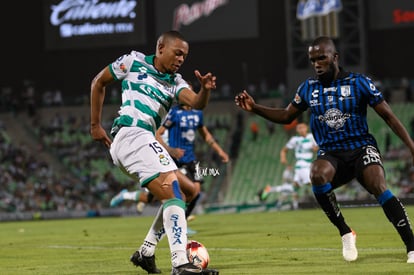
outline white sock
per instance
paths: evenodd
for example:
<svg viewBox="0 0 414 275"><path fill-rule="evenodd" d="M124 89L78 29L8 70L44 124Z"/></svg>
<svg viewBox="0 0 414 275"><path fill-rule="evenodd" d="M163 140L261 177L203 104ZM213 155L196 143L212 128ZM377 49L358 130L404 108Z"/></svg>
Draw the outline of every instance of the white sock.
<svg viewBox="0 0 414 275"><path fill-rule="evenodd" d="M279 186L271 186L269 190L268 189L268 193L281 192L279 190Z"/></svg>
<svg viewBox="0 0 414 275"><path fill-rule="evenodd" d="M123 193L123 197L125 200L138 201L139 201L139 195L140 191L134 191L132 192L127 192Z"/></svg>
<svg viewBox="0 0 414 275"><path fill-rule="evenodd" d="M183 201L178 199L170 199L164 203L165 208L163 212L164 224L165 231L168 238L171 255L172 266L176 267L189 262L187 256L186 252L187 240L187 224L184 209L185 205Z"/></svg>
<svg viewBox="0 0 414 275"><path fill-rule="evenodd" d="M293 199L292 202L293 209L298 209L299 207L298 208L299 202L295 199Z"/></svg>
<svg viewBox="0 0 414 275"><path fill-rule="evenodd" d="M292 185L290 184L285 184L287 183L280 185L275 187L276 191L279 192L294 192L294 189Z"/></svg>
<svg viewBox="0 0 414 275"><path fill-rule="evenodd" d="M163 224L163 206L160 206L160 207L148 232L146 238L145 236L144 243L141 245L140 250L143 256L151 256L155 254L155 250L156 246L165 234L165 232Z"/></svg>

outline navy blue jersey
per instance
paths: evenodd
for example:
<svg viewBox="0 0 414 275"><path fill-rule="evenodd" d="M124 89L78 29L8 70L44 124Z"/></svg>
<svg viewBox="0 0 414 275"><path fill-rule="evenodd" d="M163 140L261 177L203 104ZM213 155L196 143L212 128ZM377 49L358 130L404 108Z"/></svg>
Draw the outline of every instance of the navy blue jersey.
<svg viewBox="0 0 414 275"><path fill-rule="evenodd" d="M164 127L168 129L168 143L170 147L176 148L180 148L185 150L184 156L178 160L175 160L179 163L188 163L193 161L196 159L194 151L194 147L196 135L196 131L203 126L203 114L201 110L193 110L195 109L187 110L182 109L178 106L174 106L169 112L163 125Z"/></svg>
<svg viewBox="0 0 414 275"><path fill-rule="evenodd" d="M361 74L341 71L337 79L331 82L329 86L324 85L317 79L313 78L309 78L300 85L291 104L304 111L310 108L311 113L310 122L310 128L317 143L322 151L347 150L352 150L367 145L372 145L377 146L376 140L369 132L367 121L367 105L373 107L384 100L382 93L378 91L372 81L368 77Z"/></svg>

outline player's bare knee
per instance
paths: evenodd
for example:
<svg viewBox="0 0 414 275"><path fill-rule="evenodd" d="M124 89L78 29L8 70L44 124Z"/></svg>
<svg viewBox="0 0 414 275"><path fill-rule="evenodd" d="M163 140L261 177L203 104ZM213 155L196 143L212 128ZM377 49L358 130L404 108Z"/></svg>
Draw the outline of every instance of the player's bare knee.
<svg viewBox="0 0 414 275"><path fill-rule="evenodd" d="M377 197L387 190L387 188L385 182L386 181L378 180L376 182L375 178L374 180L365 181L363 185L367 190L370 193Z"/></svg>
<svg viewBox="0 0 414 275"><path fill-rule="evenodd" d="M312 167L310 174L310 177L312 185L320 185L328 182L329 180L326 175L322 170L317 167Z"/></svg>

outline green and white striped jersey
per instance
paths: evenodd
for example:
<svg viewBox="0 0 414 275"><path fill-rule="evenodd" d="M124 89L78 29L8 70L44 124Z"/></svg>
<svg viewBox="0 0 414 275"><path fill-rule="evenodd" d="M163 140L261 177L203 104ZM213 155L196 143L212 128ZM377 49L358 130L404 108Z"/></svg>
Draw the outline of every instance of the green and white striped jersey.
<svg viewBox="0 0 414 275"><path fill-rule="evenodd" d="M147 56L137 51L131 51L131 53L122 56L108 66L115 80L122 80L122 104L118 112L119 116L114 120L113 127L126 126L137 126L148 130L154 133L158 128L167 114L174 101L178 101L178 95L181 90L189 87L188 83L177 73L173 74L161 73L154 67L154 55Z"/></svg>
<svg viewBox="0 0 414 275"><path fill-rule="evenodd" d="M295 157L296 161L295 168L308 167L310 167L313 159L314 154L313 147L317 145L312 134L308 133L305 137L297 135L298 136L292 136L289 140L286 145L286 148L291 149L293 149L295 153Z"/></svg>

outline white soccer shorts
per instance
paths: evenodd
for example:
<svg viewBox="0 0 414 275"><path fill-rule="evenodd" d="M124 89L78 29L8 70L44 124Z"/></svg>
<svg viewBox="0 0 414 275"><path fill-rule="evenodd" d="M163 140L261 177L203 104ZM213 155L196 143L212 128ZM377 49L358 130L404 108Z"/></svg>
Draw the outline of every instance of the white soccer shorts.
<svg viewBox="0 0 414 275"><path fill-rule="evenodd" d="M298 185L302 186L310 183L310 167L303 167L301 168L295 168L294 173L294 182L298 183Z"/></svg>
<svg viewBox="0 0 414 275"><path fill-rule="evenodd" d="M127 175L140 182L141 186L144 186L157 177L159 173L173 171L178 168L172 158L164 147L158 142L150 131L137 127L122 127L116 135L110 148L110 153L114 164L119 167Z"/></svg>

